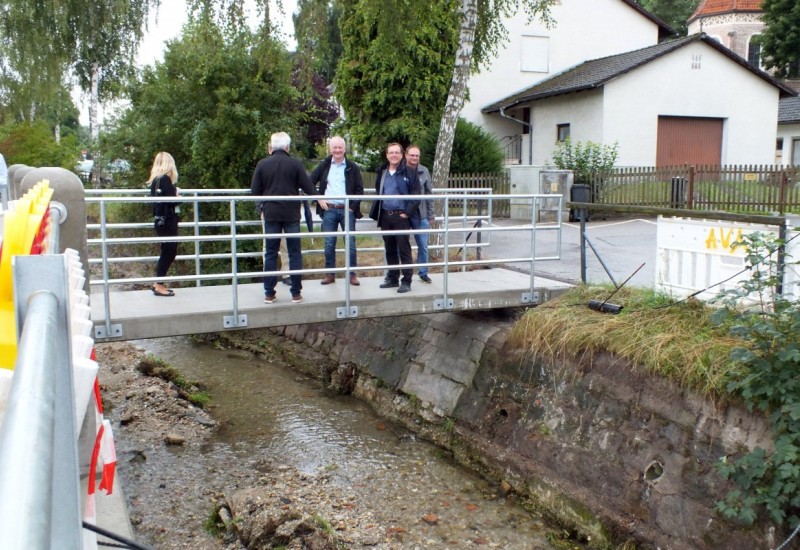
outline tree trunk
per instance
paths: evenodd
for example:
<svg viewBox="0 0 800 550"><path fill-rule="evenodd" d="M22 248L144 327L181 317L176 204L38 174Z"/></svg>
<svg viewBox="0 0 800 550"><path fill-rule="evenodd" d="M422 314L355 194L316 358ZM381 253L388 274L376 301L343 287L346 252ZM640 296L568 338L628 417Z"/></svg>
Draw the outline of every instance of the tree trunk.
<svg viewBox="0 0 800 550"><path fill-rule="evenodd" d="M61 144L61 136L60 123L56 123L54 130L54 136L56 144Z"/></svg>
<svg viewBox="0 0 800 550"><path fill-rule="evenodd" d="M99 137L98 115L99 97L99 88L100 66L96 62L92 67L90 96L88 112L89 116L90 137L96 142Z"/></svg>
<svg viewBox="0 0 800 550"><path fill-rule="evenodd" d="M477 23L477 0L461 0L461 24L459 40L451 85L442 117L438 136L432 176L432 186L438 188L443 188L447 187L455 130L459 115L464 105L468 79L470 75L475 34Z"/></svg>

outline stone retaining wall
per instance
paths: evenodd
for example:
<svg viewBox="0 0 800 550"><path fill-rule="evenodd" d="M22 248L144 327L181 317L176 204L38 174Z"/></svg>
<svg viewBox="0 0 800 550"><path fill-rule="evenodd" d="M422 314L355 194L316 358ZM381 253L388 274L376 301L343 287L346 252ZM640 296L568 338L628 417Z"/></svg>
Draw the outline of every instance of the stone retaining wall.
<svg viewBox="0 0 800 550"><path fill-rule="evenodd" d="M372 404L380 413L453 450L457 459L527 496L543 512L598 548L632 540L641 548L749 550L775 548L784 538L765 521L747 530L724 521L715 513L714 504L727 490L714 468L715 461L744 447L771 446L767 423L738 406L708 401L661 378L644 374L612 355L587 356L578 361L536 360L505 342L511 323L510 312L465 314L448 313L380 319L357 320L279 328L271 331L305 344L315 354L321 375L334 378L355 364L354 394Z"/></svg>

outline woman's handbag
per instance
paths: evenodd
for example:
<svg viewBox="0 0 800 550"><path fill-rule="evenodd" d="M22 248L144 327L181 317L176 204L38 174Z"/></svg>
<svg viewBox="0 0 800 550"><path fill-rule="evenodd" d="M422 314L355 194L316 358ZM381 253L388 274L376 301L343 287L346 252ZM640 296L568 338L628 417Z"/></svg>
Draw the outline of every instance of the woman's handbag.
<svg viewBox="0 0 800 550"><path fill-rule="evenodd" d="M163 229L166 225L166 216L154 216L154 228L157 229Z"/></svg>

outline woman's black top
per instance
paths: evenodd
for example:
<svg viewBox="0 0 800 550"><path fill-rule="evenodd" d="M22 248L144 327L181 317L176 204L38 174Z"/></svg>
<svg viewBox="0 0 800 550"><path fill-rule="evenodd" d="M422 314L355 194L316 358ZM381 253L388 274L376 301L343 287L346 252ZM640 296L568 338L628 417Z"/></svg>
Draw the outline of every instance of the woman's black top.
<svg viewBox="0 0 800 550"><path fill-rule="evenodd" d="M160 197L177 197L177 189L168 175L163 175L151 180L150 191L151 196ZM179 201L166 201L164 202L157 202L153 204L153 215L171 217L176 216L175 208L179 203Z"/></svg>

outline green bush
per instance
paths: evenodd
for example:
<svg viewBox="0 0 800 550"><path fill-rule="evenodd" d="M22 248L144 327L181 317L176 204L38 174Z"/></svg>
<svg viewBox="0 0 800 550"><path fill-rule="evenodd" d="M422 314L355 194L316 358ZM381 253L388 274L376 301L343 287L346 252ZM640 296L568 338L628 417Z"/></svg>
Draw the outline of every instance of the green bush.
<svg viewBox="0 0 800 550"><path fill-rule="evenodd" d="M574 142L568 137L565 141L557 143L553 155L552 163L558 168L564 170L572 170L574 174L574 182L579 183L589 183L594 176L609 173L614 166L618 156L618 144L616 143L612 146L605 145L588 141L584 143Z"/></svg>
<svg viewBox="0 0 800 550"><path fill-rule="evenodd" d="M749 410L767 414L775 449L771 451L759 447L736 457L723 457L718 465L720 473L736 485L717 505L718 511L726 517L752 525L763 511L777 524L795 528L800 522L800 385L800 306L777 292L782 273L776 257L785 242L770 235L756 232L733 244L746 248L746 265L752 269L752 276L737 287L721 294L719 300L723 306L715 313L714 320L725 324L733 334L749 344L731 350L731 360L744 368L734 371L727 386L730 392L741 396Z"/></svg>
<svg viewBox="0 0 800 550"><path fill-rule="evenodd" d="M22 164L33 167L61 167L72 170L80 155L80 148L76 135L69 135L63 138L60 144L56 143L52 129L45 122L31 124L25 123L6 125L0 128L0 151L3 155L7 165Z"/></svg>
<svg viewBox="0 0 800 550"><path fill-rule="evenodd" d="M449 173L499 173L503 171L504 154L495 136L481 127L460 117L456 127ZM420 145L422 149L421 163L432 170L438 134L438 126L430 130Z"/></svg>

